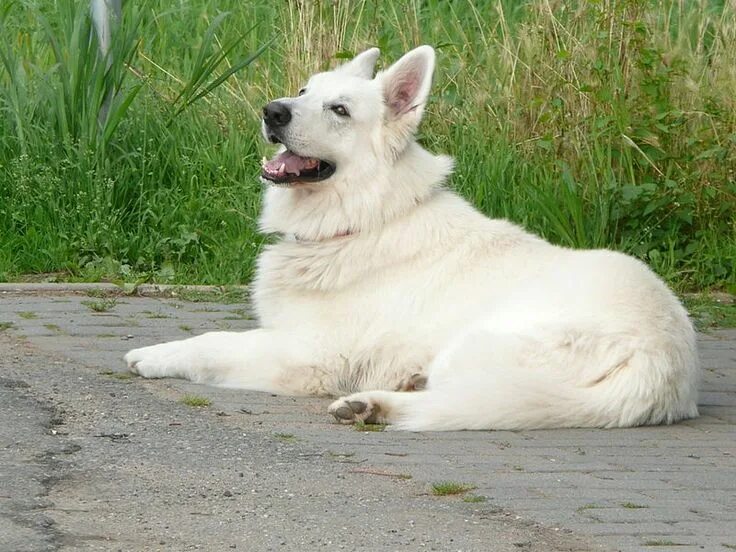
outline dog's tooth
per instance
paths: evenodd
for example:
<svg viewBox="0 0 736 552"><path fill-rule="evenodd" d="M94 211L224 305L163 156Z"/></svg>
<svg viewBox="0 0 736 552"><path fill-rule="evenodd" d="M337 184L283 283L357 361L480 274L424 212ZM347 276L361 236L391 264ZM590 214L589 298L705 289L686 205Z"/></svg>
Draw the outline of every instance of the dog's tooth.
<svg viewBox="0 0 736 552"><path fill-rule="evenodd" d="M279 168L278 171L278 173L282 173L285 172L285 163L282 163Z"/></svg>
<svg viewBox="0 0 736 552"><path fill-rule="evenodd" d="M261 161L262 165L266 165L268 160L267 159L265 156L263 156Z"/></svg>

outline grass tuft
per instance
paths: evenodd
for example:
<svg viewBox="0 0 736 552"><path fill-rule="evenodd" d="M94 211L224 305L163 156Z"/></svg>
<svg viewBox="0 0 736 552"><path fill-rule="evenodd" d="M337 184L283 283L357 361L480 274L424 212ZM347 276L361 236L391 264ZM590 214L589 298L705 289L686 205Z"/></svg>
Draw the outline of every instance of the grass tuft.
<svg viewBox="0 0 736 552"><path fill-rule="evenodd" d="M362 421L358 421L352 426L356 431L365 432L381 432L385 430L388 424L378 424L366 423Z"/></svg>
<svg viewBox="0 0 736 552"><path fill-rule="evenodd" d="M167 319L172 317L168 314L161 311L159 311L155 312L146 310L147 311L142 311L142 313L146 318L153 319Z"/></svg>
<svg viewBox="0 0 736 552"><path fill-rule="evenodd" d="M649 507L650 506L636 504L636 503L629 502L620 503L622 507L628 509L645 509Z"/></svg>
<svg viewBox="0 0 736 552"><path fill-rule="evenodd" d="M593 503L589 503L577 508L577 511L580 512L592 509L599 509L604 507Z"/></svg>
<svg viewBox="0 0 736 552"><path fill-rule="evenodd" d="M97 298L99 299L108 297L111 293L109 291L101 288L95 288L91 289L88 289L85 293L88 297Z"/></svg>
<svg viewBox="0 0 736 552"><path fill-rule="evenodd" d="M37 319L38 317L39 316L35 313L30 311L21 311L16 314L21 318L30 320L33 319Z"/></svg>
<svg viewBox="0 0 736 552"><path fill-rule="evenodd" d="M296 436L294 434L286 433L274 433L274 438L281 441L286 442L296 442L297 440Z"/></svg>
<svg viewBox="0 0 736 552"><path fill-rule="evenodd" d="M107 312L113 309L117 304L117 300L114 298L109 298L96 301L82 301L81 303L87 307L91 310L98 313L102 313Z"/></svg>
<svg viewBox="0 0 736 552"><path fill-rule="evenodd" d="M212 403L211 400L205 397L194 395L186 395L181 398L179 402L188 406L198 408L211 406Z"/></svg>
<svg viewBox="0 0 736 552"><path fill-rule="evenodd" d="M125 381L133 379L137 376L136 375L130 372L116 372L110 375L110 377L111 377L118 380Z"/></svg>
<svg viewBox="0 0 736 552"><path fill-rule="evenodd" d="M470 503L481 503L486 502L487 498L485 496L477 495L467 495L462 498L463 502Z"/></svg>
<svg viewBox="0 0 736 552"><path fill-rule="evenodd" d="M475 486L449 481L444 482L437 482L432 485L432 494L436 496L445 496L462 494L474 490Z"/></svg>
<svg viewBox="0 0 736 552"><path fill-rule="evenodd" d="M50 324L44 324L44 327L49 330L54 332L57 334L63 334L64 332L60 326L56 324L48 323Z"/></svg>

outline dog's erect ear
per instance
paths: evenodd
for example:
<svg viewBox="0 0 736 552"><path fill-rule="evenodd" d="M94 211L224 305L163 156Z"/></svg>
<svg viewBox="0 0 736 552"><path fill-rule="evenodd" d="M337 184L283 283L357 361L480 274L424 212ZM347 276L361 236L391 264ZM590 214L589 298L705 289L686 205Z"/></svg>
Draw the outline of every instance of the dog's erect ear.
<svg viewBox="0 0 736 552"><path fill-rule="evenodd" d="M371 48L357 55L350 61L338 67L336 70L342 73L357 77L368 79L372 79L374 74L374 68L380 52L379 48Z"/></svg>
<svg viewBox="0 0 736 552"><path fill-rule="evenodd" d="M424 45L409 52L396 62L387 70L380 75L384 96L389 118L396 119L411 115L418 123L420 119L430 90L435 60L435 54L432 47Z"/></svg>
<svg viewBox="0 0 736 552"><path fill-rule="evenodd" d="M435 59L435 53L432 47L424 45L410 51L385 71L380 73L376 78L382 87L386 112L384 123L386 143L391 154L396 158L406 146L418 127L421 120L431 85Z"/></svg>

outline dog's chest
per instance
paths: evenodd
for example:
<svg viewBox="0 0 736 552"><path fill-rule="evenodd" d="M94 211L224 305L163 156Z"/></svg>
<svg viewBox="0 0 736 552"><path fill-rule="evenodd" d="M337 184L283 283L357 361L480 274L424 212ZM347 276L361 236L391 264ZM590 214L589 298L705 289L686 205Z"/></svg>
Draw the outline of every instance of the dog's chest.
<svg viewBox="0 0 736 552"><path fill-rule="evenodd" d="M363 255L334 246L314 248L291 247L292 244L278 244L265 251L259 260L259 269L255 284L254 297L262 324L274 327L293 327L297 325L335 329L341 327L350 332L364 332L373 326L392 327L398 318L405 320L420 316L425 302L422 297L428 298L432 295L421 293L422 284L417 282L422 271L415 263L391 263L389 268L382 264L386 259L375 259L370 251L364 251Z"/></svg>
<svg viewBox="0 0 736 552"><path fill-rule="evenodd" d="M286 241L272 246L265 250L259 259L258 282L266 293L283 294L316 291L333 291L345 286L347 278L355 276L355 272L357 259L352 259L339 244L315 244Z"/></svg>

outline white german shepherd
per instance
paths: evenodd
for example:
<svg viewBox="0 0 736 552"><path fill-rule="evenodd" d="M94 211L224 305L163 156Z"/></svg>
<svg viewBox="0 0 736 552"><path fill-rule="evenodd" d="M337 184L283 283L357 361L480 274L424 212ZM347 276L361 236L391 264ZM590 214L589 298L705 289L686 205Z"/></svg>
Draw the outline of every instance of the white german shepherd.
<svg viewBox="0 0 736 552"><path fill-rule="evenodd" d="M262 180L268 184L260 224L262 231L283 235L260 256L253 297L262 328L242 333L217 332L130 351L126 356L129 369L145 377L177 377L215 385L295 395L343 396L328 408L340 422L383 422L405 430L506 429L577 427L616 427L668 423L695 416L699 368L694 330L679 300L641 261L607 250L579 251L556 247L506 221L489 219L442 185L454 165L450 158L428 152L413 140L428 98L434 65L434 49L424 45L408 53L387 70L372 77L379 50L372 48L335 70L314 75L296 97L272 101L263 110L263 134L269 141L282 144L281 152L263 166Z"/></svg>

